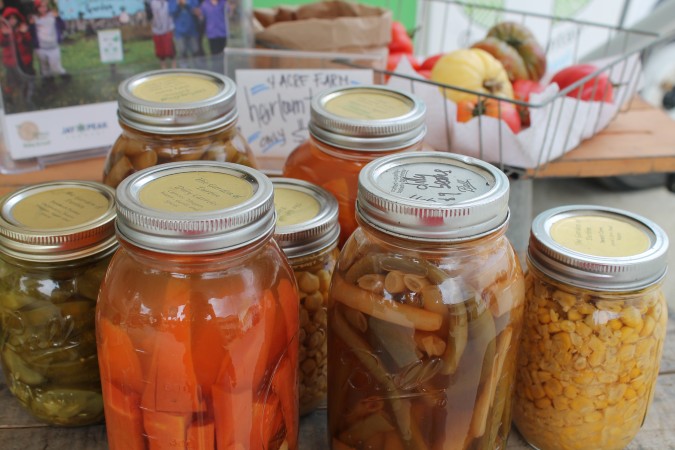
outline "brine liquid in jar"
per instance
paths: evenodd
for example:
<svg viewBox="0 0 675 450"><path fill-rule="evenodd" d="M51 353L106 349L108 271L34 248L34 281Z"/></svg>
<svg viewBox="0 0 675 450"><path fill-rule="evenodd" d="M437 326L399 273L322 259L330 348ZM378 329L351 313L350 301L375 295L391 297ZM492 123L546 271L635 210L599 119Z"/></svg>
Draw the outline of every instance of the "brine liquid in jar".
<svg viewBox="0 0 675 450"><path fill-rule="evenodd" d="M284 177L301 179L323 187L336 197L339 205L339 221L341 229L339 248L357 227L354 205L357 196L358 174L365 165L377 158L391 154L420 150L426 131L425 119L426 107L419 98L409 93L382 86L351 86L329 89L318 93L312 100L310 108L309 139L294 150L286 160L283 170Z"/></svg>
<svg viewBox="0 0 675 450"><path fill-rule="evenodd" d="M662 290L662 282L666 273L668 237L659 226L645 218L623 210L591 205L568 205L543 212L533 220L527 261L529 269L526 279L526 304L521 351L518 360L514 408L514 422L523 437L534 447L555 450L624 449L640 430L653 397L666 332L667 306Z"/></svg>
<svg viewBox="0 0 675 450"><path fill-rule="evenodd" d="M117 246L114 229L115 209L114 190L99 183L73 180L36 184L19 189L0 200L0 357L8 389L33 416L51 425L75 426L92 424L103 420L103 405L96 350L94 314L99 288L111 257Z"/></svg>
<svg viewBox="0 0 675 450"><path fill-rule="evenodd" d="M120 83L118 90L118 116L122 132L111 148L104 165L103 183L115 187L125 178L136 171L163 163L200 160L229 162L256 167L252 151L237 129L236 86L232 80L224 75L208 71L192 69L163 69L136 74Z"/></svg>
<svg viewBox="0 0 675 450"><path fill-rule="evenodd" d="M298 347L298 294L292 270L273 238L275 219L272 182L260 172L237 164L212 162L169 163L138 172L123 181L117 191L119 251L115 254L105 278L96 311L97 339L108 439L111 450L170 448L203 449L297 449L298 423L297 369Z"/></svg>
<svg viewBox="0 0 675 450"><path fill-rule="evenodd" d="M330 283L338 254L337 243L340 229L337 218L338 212L337 201L329 192L313 184L301 180L285 178L272 178L275 191L275 207L277 214L277 223L275 231L275 239L287 256L292 267L298 284L300 305L299 356L299 406L301 415L310 413L325 401L327 386L327 341L326 334L327 316L326 305Z"/></svg>
<svg viewBox="0 0 675 450"><path fill-rule="evenodd" d="M519 261L505 234L509 218L508 202L509 182L503 172L482 161L449 153L419 152L383 157L365 166L359 177L359 193L356 208L359 227L341 250L331 285L328 306L328 428L331 448L408 449L504 449L510 429L511 397L524 300L524 283Z"/></svg>

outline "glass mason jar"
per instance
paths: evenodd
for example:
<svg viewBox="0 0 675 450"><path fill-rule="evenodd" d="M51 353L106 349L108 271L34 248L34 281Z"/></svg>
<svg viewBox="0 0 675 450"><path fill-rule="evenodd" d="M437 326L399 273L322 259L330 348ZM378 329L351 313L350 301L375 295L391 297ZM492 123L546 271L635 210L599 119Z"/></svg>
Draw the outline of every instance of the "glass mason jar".
<svg viewBox="0 0 675 450"><path fill-rule="evenodd" d="M624 211L597 206L571 205L545 211L533 220L528 256L529 271L526 277L526 307L514 402L514 422L525 439L534 447L554 450L597 449L624 449L641 427L652 398L659 367L666 328L667 306L660 285L666 271L667 236L657 225L646 219Z"/></svg>
<svg viewBox="0 0 675 450"><path fill-rule="evenodd" d="M104 165L103 182L115 188L125 177L139 170L164 163L198 160L226 161L255 167L252 151L237 129L236 87L233 81L227 77L216 73L193 69L173 69L146 72L128 78L118 86L118 116L122 132L110 150Z"/></svg>
<svg viewBox="0 0 675 450"><path fill-rule="evenodd" d="M524 281L519 262L505 234L509 218L508 202L509 184L505 174L489 164L472 158L446 153L421 152L384 157L367 165L360 174L356 211L360 226L341 250L330 288L328 308L328 417L331 448L409 449L504 449L510 428L511 397L524 300Z"/></svg>
<svg viewBox="0 0 675 450"><path fill-rule="evenodd" d="M298 294L291 267L273 238L275 218L272 183L259 171L231 163L205 162L171 163L139 171L123 181L117 189L117 230L120 248L115 254L103 282L96 312L97 340L109 447L113 450L168 448L211 449L220 448L275 449L297 449L298 423L297 374Z"/></svg>
<svg viewBox="0 0 675 450"><path fill-rule="evenodd" d="M286 255L293 269L298 284L300 304L299 357L299 406L301 415L311 412L325 399L327 386L327 348L326 331L327 317L326 306L329 286L338 255L337 244L339 235L338 208L336 199L326 190L305 181L286 178L272 178L275 194L275 207L277 215L275 239Z"/></svg>
<svg viewBox="0 0 675 450"><path fill-rule="evenodd" d="M117 246L114 228L115 209L114 190L99 183L80 181L59 181L28 186L6 196L0 202L0 352L5 379L10 391L33 416L52 425L75 426L97 423L103 419L103 407L96 351L94 313L99 288L111 256Z"/></svg>
<svg viewBox="0 0 675 450"><path fill-rule="evenodd" d="M426 133L425 116L426 108L423 102L413 95L382 86L354 86L330 89L319 93L312 100L310 108L309 139L298 147L287 157L282 176L308 181L324 188L335 196L339 205L339 221L341 229L339 244L340 248L357 227L354 205L357 196L358 174L367 163L379 157L402 152L420 150Z"/></svg>

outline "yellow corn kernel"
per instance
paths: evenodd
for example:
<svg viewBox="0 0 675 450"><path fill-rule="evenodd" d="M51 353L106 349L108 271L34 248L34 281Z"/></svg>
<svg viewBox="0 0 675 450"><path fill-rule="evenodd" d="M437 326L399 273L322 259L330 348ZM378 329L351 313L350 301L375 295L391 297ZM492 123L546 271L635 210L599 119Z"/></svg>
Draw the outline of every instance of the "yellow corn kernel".
<svg viewBox="0 0 675 450"><path fill-rule="evenodd" d="M610 300L601 300L596 302L596 306L599 310L612 312L613 313L620 313L622 309L624 301Z"/></svg>
<svg viewBox="0 0 675 450"><path fill-rule="evenodd" d="M605 355L604 351L593 351L589 357L588 356L588 361L589 365L593 367L597 367L601 365L605 360Z"/></svg>
<svg viewBox="0 0 675 450"><path fill-rule="evenodd" d="M557 322L559 319L559 315L554 309L550 309L549 312L551 322Z"/></svg>
<svg viewBox="0 0 675 450"><path fill-rule="evenodd" d="M654 347L655 339L643 339L637 342L636 346L635 354L640 357L647 357L651 356Z"/></svg>
<svg viewBox="0 0 675 450"><path fill-rule="evenodd" d="M583 319L583 317L581 313L576 309L570 309L567 313L567 319L573 321L579 321Z"/></svg>
<svg viewBox="0 0 675 450"><path fill-rule="evenodd" d="M603 419L603 415L601 412L597 411L592 411L594 412L589 413L584 416L584 421L587 423L594 423L599 421Z"/></svg>
<svg viewBox="0 0 675 450"><path fill-rule="evenodd" d="M617 319L613 319L608 322L608 325L611 329L615 331L620 330L623 326L623 324L621 320Z"/></svg>
<svg viewBox="0 0 675 450"><path fill-rule="evenodd" d="M635 356L636 352L636 345L628 344L623 346L619 349L618 356L621 361L627 361L631 359Z"/></svg>
<svg viewBox="0 0 675 450"><path fill-rule="evenodd" d="M592 329L587 325L583 322L577 322L576 325L576 332L581 336L585 338L589 337L592 333Z"/></svg>
<svg viewBox="0 0 675 450"><path fill-rule="evenodd" d="M553 334L552 339L554 348L559 352L565 352L569 351L572 347L572 342L569 334L565 333L558 333L554 335Z"/></svg>
<svg viewBox="0 0 675 450"><path fill-rule="evenodd" d="M542 398L536 399L534 403L537 408L542 409L548 409L552 408L552 404L550 399L546 397Z"/></svg>
<svg viewBox="0 0 675 450"><path fill-rule="evenodd" d="M543 324L547 324L550 323L551 319L550 315L547 310L545 313L538 313L538 315L537 315L539 323Z"/></svg>
<svg viewBox="0 0 675 450"><path fill-rule="evenodd" d="M537 384L533 384L531 389L533 398L536 400L536 399L540 399L545 397L545 393L541 385Z"/></svg>
<svg viewBox="0 0 675 450"><path fill-rule="evenodd" d="M596 310L596 309L592 304L588 303L581 303L577 308L580 313L584 315L593 315L593 314Z"/></svg>
<svg viewBox="0 0 675 450"><path fill-rule="evenodd" d="M594 407L593 402L589 399L582 396L578 396L570 401L570 405L571 409L580 413L581 414L587 414L593 411Z"/></svg>
<svg viewBox="0 0 675 450"><path fill-rule="evenodd" d="M636 392L633 388L629 387L625 390L624 397L627 400L631 400L636 398L637 397L637 393Z"/></svg>
<svg viewBox="0 0 675 450"><path fill-rule="evenodd" d="M610 404L614 404L622 400L628 387L626 384L620 383L622 384L616 384L608 387L607 394L607 399Z"/></svg>
<svg viewBox="0 0 675 450"><path fill-rule="evenodd" d="M577 358L576 358L573 364L574 369L578 371L584 370L587 366L587 362L586 358L581 357Z"/></svg>
<svg viewBox="0 0 675 450"><path fill-rule="evenodd" d="M557 290L552 294L552 299L558 303L562 307L563 311L568 311L577 302L577 298L573 295L569 293Z"/></svg>
<svg viewBox="0 0 675 450"><path fill-rule="evenodd" d="M650 336L651 336L654 330L656 323L656 321L650 316L646 316L644 320L644 324L639 334L641 337Z"/></svg>
<svg viewBox="0 0 675 450"><path fill-rule="evenodd" d="M594 377L593 373L590 371L584 371L577 375L578 376L573 377L572 381L579 385L587 385L591 383L593 381Z"/></svg>
<svg viewBox="0 0 675 450"><path fill-rule="evenodd" d="M628 327L623 327L621 330L621 341L624 343L628 344L637 342L639 338L639 336L635 329Z"/></svg>
<svg viewBox="0 0 675 450"><path fill-rule="evenodd" d="M631 388L637 391L640 387L644 387L645 383L645 379L644 375L640 375L632 380L630 384Z"/></svg>
<svg viewBox="0 0 675 450"><path fill-rule="evenodd" d="M634 328L638 331L640 331L643 325L642 317L639 311L636 307L632 306L626 306L621 312L620 320L627 326Z"/></svg>
<svg viewBox="0 0 675 450"><path fill-rule="evenodd" d="M565 411L569 409L569 401L566 397L560 396L552 399L553 407L555 410L560 411Z"/></svg>
<svg viewBox="0 0 675 450"><path fill-rule="evenodd" d="M547 327L548 331L548 334L553 334L557 333L561 331L560 322L551 322L553 323L549 323Z"/></svg>
<svg viewBox="0 0 675 450"><path fill-rule="evenodd" d="M597 352L600 351L604 352L605 350L605 345L599 338L595 336L591 336L588 342L588 345L592 350Z"/></svg>
<svg viewBox="0 0 675 450"><path fill-rule="evenodd" d="M575 331L575 323L569 320L565 320L560 323L561 330L565 331L566 332L571 333Z"/></svg>
<svg viewBox="0 0 675 450"><path fill-rule="evenodd" d="M605 399L599 399L601 400L596 400L594 401L595 407L599 410L603 410L608 407L608 401Z"/></svg>
<svg viewBox="0 0 675 450"><path fill-rule="evenodd" d="M537 374L538 379L540 383L544 383L548 381L552 378L552 374L549 372L543 371L539 371Z"/></svg>
<svg viewBox="0 0 675 450"><path fill-rule="evenodd" d="M610 384L617 382L619 378L618 374L614 373L607 372L603 372L603 373L598 374L597 378L598 378L599 383Z"/></svg>
<svg viewBox="0 0 675 450"><path fill-rule="evenodd" d="M559 381L554 378L552 378L545 382L543 388L547 396L551 399L553 399L563 394L563 387Z"/></svg>

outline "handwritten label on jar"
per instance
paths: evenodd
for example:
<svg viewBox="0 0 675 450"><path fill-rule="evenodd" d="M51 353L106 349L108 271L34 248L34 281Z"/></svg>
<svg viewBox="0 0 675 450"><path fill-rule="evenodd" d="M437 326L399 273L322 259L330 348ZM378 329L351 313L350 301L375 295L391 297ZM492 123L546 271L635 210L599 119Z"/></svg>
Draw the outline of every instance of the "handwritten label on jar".
<svg viewBox="0 0 675 450"><path fill-rule="evenodd" d="M73 227L86 224L99 218L107 212L111 206L111 200L104 195L91 189L79 188L61 188L37 192L20 200L11 210L14 220L27 227L40 230L49 230Z"/></svg>
<svg viewBox="0 0 675 450"><path fill-rule="evenodd" d="M152 181L142 188L139 194L139 198L142 204L148 207L163 211L178 212L204 212L230 208L250 199L253 194L253 187L249 181L228 174L196 171L197 172L181 173L165 176Z"/></svg>
<svg viewBox="0 0 675 450"><path fill-rule="evenodd" d="M173 74L165 74L152 77L144 80L134 87L132 91L134 95L143 100L161 103L190 103L205 100L213 97L218 94L220 88L218 84L211 80L195 75Z"/></svg>
<svg viewBox="0 0 675 450"><path fill-rule="evenodd" d="M571 250L590 255L602 257L626 257L638 255L649 249L651 244L649 236L633 225L627 222L608 217L591 215L569 217L556 222L551 226L550 233L551 238L559 244Z"/></svg>
<svg viewBox="0 0 675 450"><path fill-rule="evenodd" d="M380 174L377 182L379 186L395 196L427 203L448 204L454 204L480 196L490 191L494 183L474 171L458 166L422 163L397 166L387 170Z"/></svg>
<svg viewBox="0 0 675 450"><path fill-rule="evenodd" d="M293 189L275 188L274 202L277 215L277 224L280 226L289 226L309 221L318 215L320 209L320 205L318 201L308 194Z"/></svg>

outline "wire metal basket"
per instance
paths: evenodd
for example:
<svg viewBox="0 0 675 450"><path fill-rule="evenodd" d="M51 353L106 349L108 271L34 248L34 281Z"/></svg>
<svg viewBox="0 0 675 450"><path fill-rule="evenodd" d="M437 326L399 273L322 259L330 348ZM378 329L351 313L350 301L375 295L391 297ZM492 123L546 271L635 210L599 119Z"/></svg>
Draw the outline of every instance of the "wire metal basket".
<svg viewBox="0 0 675 450"><path fill-rule="evenodd" d="M443 101L442 120L435 120L436 125L444 123L445 130L434 130L445 138L445 150L468 154L493 163L515 177L535 174L546 164L600 131L619 113L628 109L639 88L641 72L641 56L659 41L659 35L655 33L530 12L487 6L452 0L421 0L415 39L415 48L427 55L446 52L461 47L467 47L484 36L487 29L501 21L517 22L535 30L540 43L545 50L549 66L554 61L559 67L591 61L598 69L543 100L527 102L511 99L435 82L416 75L375 69L377 73L400 87L416 93L433 88L439 95L449 90L472 93L479 101L490 98L529 109L532 115L542 119L532 125L536 130L529 132L533 137L527 141L527 163L519 164L509 153L513 148L505 121L498 121L496 134L494 120L481 115L473 119L478 122L470 131L475 133L472 139L465 139L460 149L456 148L456 123L452 101ZM591 98L595 98L601 74L606 74L612 81L619 80L612 103L581 101L582 86L592 86ZM465 26L459 37L450 38L444 30L450 29L449 20L464 16ZM441 22L441 34L427 29ZM587 47L590 41L599 42L591 52ZM579 94L571 97L567 95L576 90ZM578 130L579 123L583 123L583 130ZM561 43L561 34L565 41Z"/></svg>

